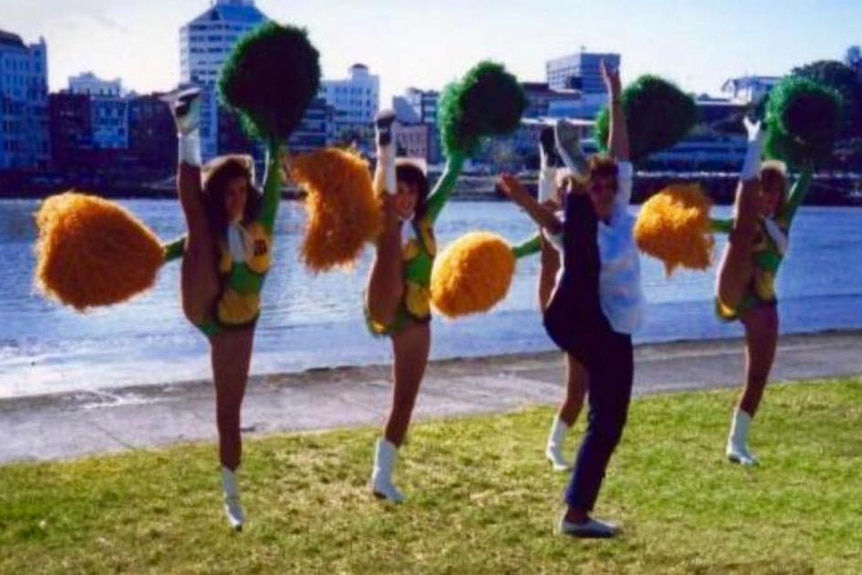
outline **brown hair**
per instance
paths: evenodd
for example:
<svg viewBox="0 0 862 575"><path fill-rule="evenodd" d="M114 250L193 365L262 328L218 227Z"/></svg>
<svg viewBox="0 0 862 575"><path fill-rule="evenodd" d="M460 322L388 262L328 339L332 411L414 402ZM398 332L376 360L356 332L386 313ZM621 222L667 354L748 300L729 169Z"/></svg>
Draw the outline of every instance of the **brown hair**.
<svg viewBox="0 0 862 575"><path fill-rule="evenodd" d="M594 179L598 177L611 177L616 178L618 173L618 166L616 161L609 156L596 154L590 157L588 164L589 168L590 178Z"/></svg>
<svg viewBox="0 0 862 575"><path fill-rule="evenodd" d="M225 198L228 183L237 178L244 178L248 185L248 193L243 220L247 222L256 219L262 204L262 193L254 185L253 177L254 169L253 159L249 156L243 155L228 155L219 157L209 162L204 169L203 180L203 200L213 231L217 238L223 237L229 224L229 217L225 205Z"/></svg>
<svg viewBox="0 0 862 575"><path fill-rule="evenodd" d="M422 219L426 215L427 209L427 201L429 193L429 185L427 177L420 167L411 162L399 160L396 165L396 181L402 181L408 185L414 187L418 196L415 211L415 217L417 221Z"/></svg>

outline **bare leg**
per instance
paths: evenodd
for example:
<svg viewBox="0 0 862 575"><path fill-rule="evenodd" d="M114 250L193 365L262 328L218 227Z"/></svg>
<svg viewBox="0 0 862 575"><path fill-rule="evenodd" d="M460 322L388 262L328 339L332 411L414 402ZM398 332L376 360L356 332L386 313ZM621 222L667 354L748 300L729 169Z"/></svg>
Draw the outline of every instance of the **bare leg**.
<svg viewBox="0 0 862 575"><path fill-rule="evenodd" d="M396 463L398 448L402 445L409 426L419 389L425 370L430 349L430 326L426 324L416 324L412 323L392 337L394 356L393 373L394 383L391 409L383 437L376 442L373 468L371 482L372 491L376 497L396 503L402 502L405 498L392 482L392 474Z"/></svg>
<svg viewBox="0 0 862 575"><path fill-rule="evenodd" d="M202 200L200 168L182 162L178 168L179 196L186 220L188 230L181 274L181 287L183 310L188 320L195 325L201 325L218 295L219 285L217 271L216 248L210 224Z"/></svg>
<svg viewBox="0 0 862 575"><path fill-rule="evenodd" d="M567 389L565 399L559 410L559 418L570 427L574 424L583 406L587 388L587 372L583 365L571 354L567 354Z"/></svg>
<svg viewBox="0 0 862 575"><path fill-rule="evenodd" d="M395 211L394 198L388 194L383 194L384 210L384 228L378 240L376 248L376 256L371 268L366 295L366 304L371 318L379 324L388 325L394 321L404 293L403 262L401 239L401 223Z"/></svg>
<svg viewBox="0 0 862 575"><path fill-rule="evenodd" d="M777 345L779 321L776 306L766 306L752 308L743 315L742 320L745 327L746 343L746 385L737 407L754 417L758 409L775 357Z"/></svg>
<svg viewBox="0 0 862 575"><path fill-rule="evenodd" d="M557 273L560 267L560 259L559 254L542 235L541 241L542 245L541 252L540 277L538 287L538 295L540 308L543 313L546 309L552 293L555 286Z"/></svg>
<svg viewBox="0 0 862 575"><path fill-rule="evenodd" d="M431 334L429 324L411 324L392 337L393 347L395 357L393 367L394 388L391 409L384 434L385 439L397 447L403 443L410 423L415 403L426 367L430 350Z"/></svg>
<svg viewBox="0 0 862 575"><path fill-rule="evenodd" d="M233 472L240 464L242 451L240 427L241 408L247 384L254 337L254 328L221 332L211 337L211 356L216 394L216 417L219 436L219 454L222 465Z"/></svg>
<svg viewBox="0 0 862 575"><path fill-rule="evenodd" d="M759 191L759 180L754 179L741 182L737 190L735 202L735 222L722 258L718 273L717 296L721 304L730 308L737 308L753 275L753 264L751 254L751 247L756 233L757 223L757 207Z"/></svg>

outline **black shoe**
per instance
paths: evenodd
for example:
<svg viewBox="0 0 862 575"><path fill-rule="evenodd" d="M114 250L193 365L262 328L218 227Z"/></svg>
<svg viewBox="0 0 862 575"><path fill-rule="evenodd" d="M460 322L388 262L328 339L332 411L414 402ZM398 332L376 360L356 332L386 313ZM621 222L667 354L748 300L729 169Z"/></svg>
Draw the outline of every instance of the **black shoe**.
<svg viewBox="0 0 862 575"><path fill-rule="evenodd" d="M378 113L375 119L375 125L377 136L377 144L380 146L389 146L392 142L392 128L393 124L396 119L396 113L392 110L383 110Z"/></svg>
<svg viewBox="0 0 862 575"><path fill-rule="evenodd" d="M542 128L540 135L540 153L541 159L540 168L560 168L564 166L562 160L557 152L556 147L555 135L553 127Z"/></svg>
<svg viewBox="0 0 862 575"><path fill-rule="evenodd" d="M619 533L619 528L613 524L591 519L583 523L573 523L566 521L564 516L560 521L559 528L559 533L577 538L592 539L606 539L615 537Z"/></svg>

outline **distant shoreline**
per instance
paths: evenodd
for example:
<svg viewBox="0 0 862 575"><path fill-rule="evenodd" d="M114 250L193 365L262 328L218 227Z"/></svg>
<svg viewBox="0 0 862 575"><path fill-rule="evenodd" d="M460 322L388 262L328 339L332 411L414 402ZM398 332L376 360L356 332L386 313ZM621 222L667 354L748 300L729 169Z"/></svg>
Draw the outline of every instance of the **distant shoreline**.
<svg viewBox="0 0 862 575"><path fill-rule="evenodd" d="M42 199L67 190L75 190L117 200L126 199L176 199L176 190L170 179L147 184L111 179L109 184L104 178L96 180L85 179L81 180L54 178L49 182L28 180L23 178L5 179L0 174L0 199ZM692 173L648 172L638 174L634 181L633 204L639 204L671 183L701 183L716 205L732 204L738 180L738 173ZM833 175L817 175L805 204L817 206L862 206L862 175L848 173ZM495 201L505 199L495 190L496 176L480 176L467 174L460 178L453 196L455 200L474 201ZM283 200L301 200L305 195L303 191L292 187L285 187L282 193ZM522 174L524 183L535 193L536 182L534 174Z"/></svg>

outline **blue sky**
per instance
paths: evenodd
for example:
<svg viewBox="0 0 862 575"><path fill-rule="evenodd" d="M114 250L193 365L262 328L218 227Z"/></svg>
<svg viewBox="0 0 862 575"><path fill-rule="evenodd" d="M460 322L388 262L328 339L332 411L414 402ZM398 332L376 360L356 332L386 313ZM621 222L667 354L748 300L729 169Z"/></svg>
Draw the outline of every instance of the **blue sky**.
<svg viewBox="0 0 862 575"><path fill-rule="evenodd" d="M782 75L794 66L821 59L841 59L847 46L862 43L862 3L857 0L785 1L745 0L596 0L589 2L578 0L309 0L257 0L256 5L271 18L306 27L322 56L324 78L343 78L352 63L361 62L380 75L384 104L393 93L401 93L405 87L438 88L457 77L479 59L491 58L502 62L523 81L544 81L544 60L586 48L592 51L612 51L621 53L624 80L648 72L668 77L690 92L718 94L724 79L745 74ZM125 87L140 92L170 89L179 77L179 27L208 8L210 0L0 0L0 28L20 34L28 44L43 35L48 43L50 90L66 88L68 77L87 70L107 79L121 77Z"/></svg>

